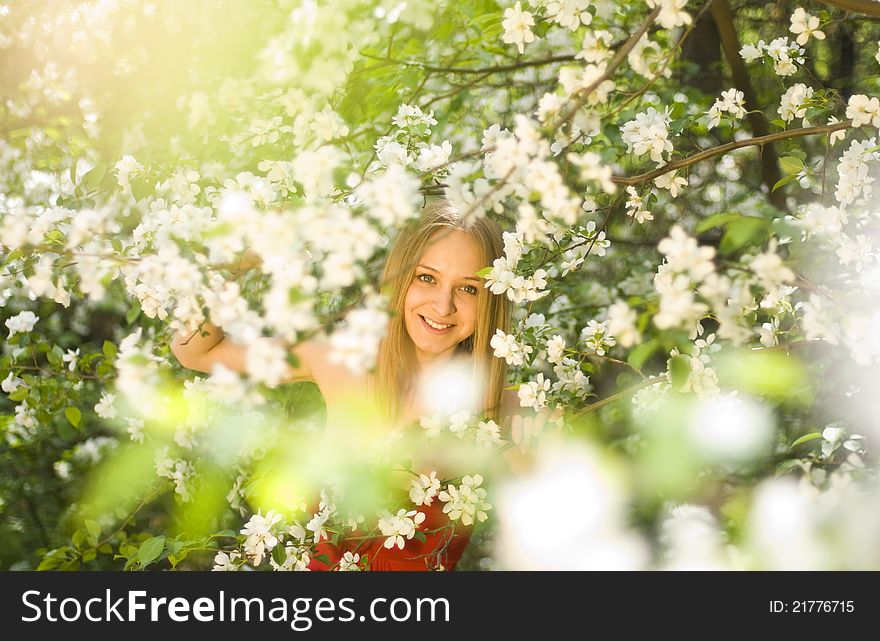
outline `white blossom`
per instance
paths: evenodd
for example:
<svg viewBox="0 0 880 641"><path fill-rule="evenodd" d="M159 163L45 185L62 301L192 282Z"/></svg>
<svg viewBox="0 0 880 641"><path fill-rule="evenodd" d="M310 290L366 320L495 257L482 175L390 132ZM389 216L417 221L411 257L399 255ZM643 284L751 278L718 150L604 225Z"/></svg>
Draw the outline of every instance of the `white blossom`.
<svg viewBox="0 0 880 641"><path fill-rule="evenodd" d="M532 14L526 11L522 11L521 4L518 0L514 7L505 9L502 25L504 32L502 39L504 43L516 45L520 54L524 53L524 45L535 41L535 36L531 29L535 24Z"/></svg>
<svg viewBox="0 0 880 641"><path fill-rule="evenodd" d="M593 31L587 31L584 35L581 47L581 51L576 54L574 58L583 59L585 63L601 63L606 61L611 58L612 54L610 46L613 42L613 34L606 30L597 30Z"/></svg>
<svg viewBox="0 0 880 641"><path fill-rule="evenodd" d="M605 355L608 349L616 344L616 339L609 333L609 320L600 321L590 320L586 326L581 331L580 337L588 349L601 356Z"/></svg>
<svg viewBox="0 0 880 641"><path fill-rule="evenodd" d="M624 301L619 300L609 307L607 318L607 331L609 335L615 337L616 341L624 348L629 348L641 341L641 335L635 324L637 317L636 312L630 308Z"/></svg>
<svg viewBox="0 0 880 641"><path fill-rule="evenodd" d="M403 549L405 545L405 539L413 539L418 526L426 519L425 513L414 510L408 511L404 508L401 508L396 515L387 514L379 519L378 526L383 536L387 537L384 543L384 547L389 549L396 546L400 549Z"/></svg>
<svg viewBox="0 0 880 641"><path fill-rule="evenodd" d="M875 180L870 171L869 162L877 160L880 156L876 151L867 151L876 146L876 138L873 137L865 141L852 140L849 148L842 154L837 168L838 180L835 191L835 197L841 205L848 205L857 202L865 201L870 198L872 191L871 183Z"/></svg>
<svg viewBox="0 0 880 641"><path fill-rule="evenodd" d="M802 83L797 83L791 87L782 95L780 105L778 109L779 116L786 122L790 122L796 118L804 118L806 113L807 104L813 95L813 88L807 86Z"/></svg>
<svg viewBox="0 0 880 641"><path fill-rule="evenodd" d="M116 170L118 183L124 190L130 189L130 180L131 176L143 171L143 167L132 155L125 155L115 164L114 169Z"/></svg>
<svg viewBox="0 0 880 641"><path fill-rule="evenodd" d="M396 114L392 119L393 124L401 129L406 129L410 130L417 129L424 129L425 135L430 135L431 131L430 127L437 124L436 120L433 116L433 111L428 112L427 114L423 113L419 107L415 105L401 104Z"/></svg>
<svg viewBox="0 0 880 641"><path fill-rule="evenodd" d="M290 368L287 362L287 353L283 346L271 339L261 338L252 342L248 347L246 353L245 365L248 374L254 381L263 383L270 387L275 387L283 381L289 372Z"/></svg>
<svg viewBox="0 0 880 641"><path fill-rule="evenodd" d="M671 171L654 178L654 183L658 188L667 189L669 192L671 197L674 198L678 195L679 189L688 185L688 181L686 177L677 175L677 171Z"/></svg>
<svg viewBox="0 0 880 641"><path fill-rule="evenodd" d="M332 350L329 356L331 362L338 363L344 363L352 372L359 373L365 372L372 368L378 353L379 343L386 333L388 320L387 313L380 309L368 307L353 310L346 315L344 326L335 330L330 338Z"/></svg>
<svg viewBox="0 0 880 641"><path fill-rule="evenodd" d="M5 325L9 330L8 338L11 339L14 334L19 333L28 333L32 331L36 322L40 319L33 312L26 310L16 315L6 319Z"/></svg>
<svg viewBox="0 0 880 641"><path fill-rule="evenodd" d="M502 329L497 329L490 341L490 345L494 351L494 356L498 358L504 358L509 365L519 366L523 365L525 359L533 350L531 346L517 342L516 337L511 334L505 334Z"/></svg>
<svg viewBox="0 0 880 641"><path fill-rule="evenodd" d="M98 404L95 405L94 409L98 416L104 419L110 420L116 417L117 413L116 409L114 405L116 398L114 394L103 391L102 392L101 398Z"/></svg>
<svg viewBox="0 0 880 641"><path fill-rule="evenodd" d="M465 525L472 525L476 521L483 522L488 518L487 511L491 509L491 505L486 501L487 493L485 489L480 487L483 481L482 475L476 474L472 476L467 475L462 478L462 483L457 486L450 484L444 490L439 493L439 500L445 503L443 510L452 521L460 520Z"/></svg>
<svg viewBox="0 0 880 641"><path fill-rule="evenodd" d="M790 17L790 31L798 36L796 40L798 44L805 45L811 36L819 40L825 39L825 33L819 30L820 22L819 18L806 13L805 9L798 7Z"/></svg>
<svg viewBox="0 0 880 641"><path fill-rule="evenodd" d="M670 229L669 236L660 241L658 245L658 251L666 257L670 271L678 273L686 273L693 281L700 281L715 270L713 260L715 253L715 248L707 246L698 246L696 239L689 236L682 227L676 224Z"/></svg>
<svg viewBox="0 0 880 641"><path fill-rule="evenodd" d="M564 338L559 335L554 335L547 343L547 360L552 364L556 364L560 363L562 358L563 358L566 345Z"/></svg>
<svg viewBox="0 0 880 641"><path fill-rule="evenodd" d="M214 565L211 571L237 571L238 567L235 562L241 558L239 552L235 551L228 553L224 551L219 551L214 558Z"/></svg>
<svg viewBox="0 0 880 641"><path fill-rule="evenodd" d="M361 571L360 562L360 555L357 553L353 553L347 550L339 561L338 571Z"/></svg>
<svg viewBox="0 0 880 641"><path fill-rule="evenodd" d="M612 167L602 164L601 158L597 153L591 152L586 152L582 154L568 154L568 160L574 165L580 169L579 179L582 181L596 181L605 193L612 194L616 192L616 186L612 181Z"/></svg>
<svg viewBox="0 0 880 641"><path fill-rule="evenodd" d="M243 529L239 532L247 537L244 544L245 553L255 565L259 565L262 561L264 554L271 551L278 543L278 539L272 529L281 520L282 516L271 509L264 517L260 511L251 517Z"/></svg>
<svg viewBox="0 0 880 641"><path fill-rule="evenodd" d="M853 264L854 268L857 272L861 272L866 264L868 264L875 259L875 254L870 237L863 234L858 234L854 239L846 234L841 234L838 239L839 247L836 251L840 264L845 265Z"/></svg>
<svg viewBox="0 0 880 641"><path fill-rule="evenodd" d="M546 4L546 17L550 18L559 25L573 31L577 30L582 25L590 25L593 15L587 10L592 4L591 0L549 0Z"/></svg>
<svg viewBox="0 0 880 641"><path fill-rule="evenodd" d="M416 506L428 506L432 504L434 497L436 497L440 489L440 483L436 471L432 471L429 476L421 473L418 478L412 480L410 484L409 497Z"/></svg>
<svg viewBox="0 0 880 641"><path fill-rule="evenodd" d="M683 9L687 4L687 0L646 0L649 7L654 8L660 5L661 9L656 21L666 29L672 29L679 26L691 24L693 18Z"/></svg>
<svg viewBox="0 0 880 641"><path fill-rule="evenodd" d="M475 439L477 445L489 447L501 445L503 441L500 436L500 426L492 420L478 422Z"/></svg>
<svg viewBox="0 0 880 641"><path fill-rule="evenodd" d="M722 92L721 97L715 101L709 111L709 117L708 128L711 129L719 125L722 113L728 113L730 117L736 120L743 118L746 114L744 103L744 93L734 88L732 88Z"/></svg>
<svg viewBox="0 0 880 641"><path fill-rule="evenodd" d="M667 128L670 121L670 113L668 107L664 112L659 112L653 107L648 107L647 111L637 114L635 119L624 124L621 130L623 142L627 145L627 151L633 152L638 156L648 153L652 161L661 164L665 161L663 154L673 152L673 145L668 139L668 132Z"/></svg>
<svg viewBox="0 0 880 641"><path fill-rule="evenodd" d="M428 416L424 416L420 418L420 426L426 430L425 435L429 438L434 438L439 436L445 424L442 416L438 415L432 415Z"/></svg>
<svg viewBox="0 0 880 641"><path fill-rule="evenodd" d="M544 378L543 373L538 373L536 380L521 384L518 390L518 395L521 407L532 407L536 409L540 409L546 406L546 393L550 391L551 385L551 381Z"/></svg>
<svg viewBox="0 0 880 641"><path fill-rule="evenodd" d="M8 394L14 392L20 385L24 383L23 380L15 376L13 372L9 372L7 376L2 382L2 391Z"/></svg>
<svg viewBox="0 0 880 641"><path fill-rule="evenodd" d="M420 171L426 172L446 164L448 161L452 152L452 147L450 141L443 141L441 145L426 145L420 149L418 157L415 162L415 167Z"/></svg>
<svg viewBox="0 0 880 641"><path fill-rule="evenodd" d="M653 214L645 208L643 200L634 186L630 185L625 188L629 197L625 205L627 215L635 219L640 224L653 219Z"/></svg>
<svg viewBox="0 0 880 641"><path fill-rule="evenodd" d="M863 94L857 94L850 97L847 104L846 117L852 119L852 127L860 127L866 125L871 125L875 127L880 127L880 100L875 97L869 97Z"/></svg>

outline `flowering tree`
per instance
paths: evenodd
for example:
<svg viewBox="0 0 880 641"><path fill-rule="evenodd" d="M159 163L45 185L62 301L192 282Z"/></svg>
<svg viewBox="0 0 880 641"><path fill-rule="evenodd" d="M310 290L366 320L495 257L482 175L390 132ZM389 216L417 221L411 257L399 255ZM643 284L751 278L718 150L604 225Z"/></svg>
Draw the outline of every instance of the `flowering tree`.
<svg viewBox="0 0 880 641"><path fill-rule="evenodd" d="M878 271L872 187L880 158L877 86L880 30L863 15L880 16L876 2L779 3L667 0L616 3L609 0L276 2L91 0L0 4L4 74L0 151L0 304L8 335L0 361L2 568L306 568L324 541L336 542L361 529L400 549L427 535L422 508L438 501L453 524L479 525L468 567L619 568L879 568L874 405ZM505 226L504 255L480 273L492 295L509 297L516 310L511 334L498 329L490 345L508 364L522 409L564 409L566 419L546 425L532 463L511 480L496 475L499 456L515 437L484 417L454 411L422 417L423 438L460 453L472 468L451 479L411 463L408 501L386 504L385 476L400 460L390 439L371 440L367 458L321 449L322 402L313 384L282 385L289 345L326 332L336 360L361 373L372 368L389 313L377 279L389 242L433 195L448 198L462 217L493 216ZM218 367L208 376L193 376L168 354L170 336L209 321L248 348L246 376ZM350 551L333 569L363 569L371 560ZM428 567L443 568L443 548L429 554ZM356 487L340 471L358 469Z"/></svg>

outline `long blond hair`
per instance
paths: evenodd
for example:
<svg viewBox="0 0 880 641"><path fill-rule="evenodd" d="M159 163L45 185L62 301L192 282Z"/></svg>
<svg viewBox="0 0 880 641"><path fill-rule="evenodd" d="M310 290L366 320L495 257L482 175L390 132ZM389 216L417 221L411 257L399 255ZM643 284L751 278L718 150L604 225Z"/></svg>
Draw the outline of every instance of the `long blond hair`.
<svg viewBox="0 0 880 641"><path fill-rule="evenodd" d="M447 230L460 230L476 240L481 248L483 264L487 266L503 254L502 232L497 222L485 217L475 217L466 221L461 220L448 200L437 200L425 205L419 219L412 222L403 229L388 256L382 276L382 290L389 296L392 313L387 334L380 344L374 378L374 390L380 406L390 419L398 419L403 401L410 395L417 370L414 345L406 329L403 310L407 290L412 282L418 261L437 234ZM506 375L506 360L494 357L490 342L497 328L509 332L510 306L506 296L495 295L481 286L478 296L476 320L474 334L456 347L456 354L471 354L473 358L475 381L485 382L483 404L488 418L498 418Z"/></svg>

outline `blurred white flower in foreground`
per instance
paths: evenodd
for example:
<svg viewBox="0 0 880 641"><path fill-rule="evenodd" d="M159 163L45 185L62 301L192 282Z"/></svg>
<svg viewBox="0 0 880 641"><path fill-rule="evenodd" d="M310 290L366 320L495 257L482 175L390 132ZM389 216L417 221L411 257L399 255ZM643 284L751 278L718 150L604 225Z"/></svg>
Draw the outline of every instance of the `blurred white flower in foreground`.
<svg viewBox="0 0 880 641"><path fill-rule="evenodd" d="M531 570L636 570L644 567L648 559L648 550L644 541L626 527L625 496L619 480L605 461L594 451L586 446L573 443L548 444L538 452L535 469L527 475L509 480L498 489L497 507L500 527L496 556L506 569Z"/></svg>
<svg viewBox="0 0 880 641"><path fill-rule="evenodd" d="M720 570L731 569L723 555L723 537L716 519L707 507L689 504L667 506L660 527L659 539L663 549L663 562L660 569L673 570Z"/></svg>
<svg viewBox="0 0 880 641"><path fill-rule="evenodd" d="M447 362L424 368L419 375L416 388L418 401L426 414L451 414L462 410L477 411L483 392L483 385L474 375L473 367L465 361L457 359L451 359Z"/></svg>
<svg viewBox="0 0 880 641"><path fill-rule="evenodd" d="M689 425L690 435L698 449L709 459L727 462L745 462L770 452L773 435L773 423L771 415L765 406L751 399L738 397L736 391L728 394L708 397L699 401Z"/></svg>

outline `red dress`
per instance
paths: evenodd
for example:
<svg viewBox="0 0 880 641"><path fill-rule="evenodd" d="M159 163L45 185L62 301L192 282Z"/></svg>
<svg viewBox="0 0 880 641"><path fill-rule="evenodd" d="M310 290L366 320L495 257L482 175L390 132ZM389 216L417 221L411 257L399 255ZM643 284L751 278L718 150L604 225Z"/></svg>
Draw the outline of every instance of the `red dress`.
<svg viewBox="0 0 880 641"><path fill-rule="evenodd" d="M314 571L324 571L332 569L347 551L359 554L362 560L366 555L369 559L369 571L401 571L454 570L469 542L473 527L455 523L454 527L444 528L453 524L443 512L444 504L435 497L431 505L414 508L424 513L426 518L416 529L421 531L445 528L433 533L425 533L425 543L415 538L405 539L405 545L402 550L396 546L389 548L384 547L385 535L363 540L342 539L337 546L325 541L317 545L317 554L326 554L329 558L329 565L313 558L307 567ZM353 531L347 537L363 537L365 532Z"/></svg>

